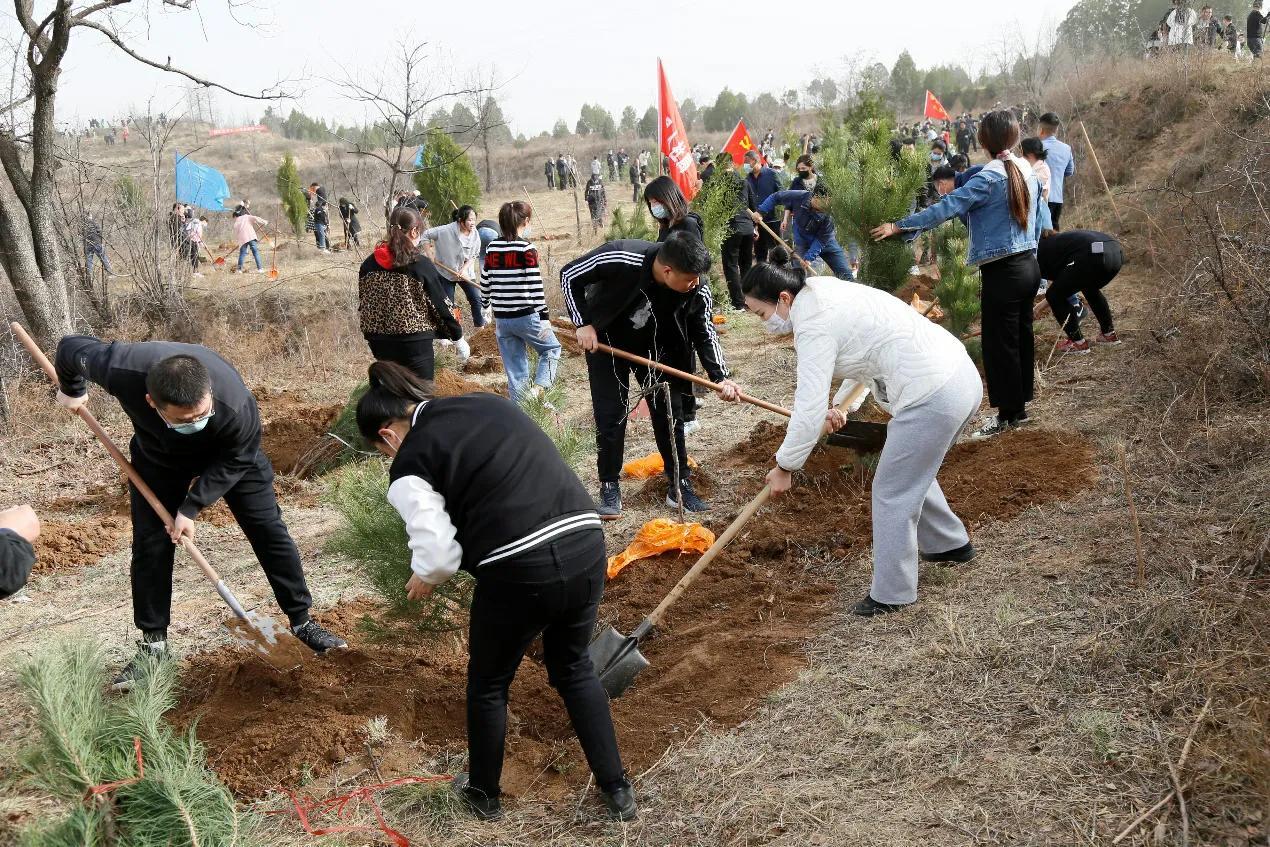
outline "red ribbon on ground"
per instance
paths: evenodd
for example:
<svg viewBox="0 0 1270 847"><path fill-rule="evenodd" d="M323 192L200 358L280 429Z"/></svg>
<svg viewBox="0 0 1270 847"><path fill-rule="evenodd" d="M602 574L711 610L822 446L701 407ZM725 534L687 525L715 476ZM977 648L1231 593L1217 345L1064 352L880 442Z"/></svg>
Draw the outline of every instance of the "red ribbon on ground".
<svg viewBox="0 0 1270 847"><path fill-rule="evenodd" d="M349 793L319 801L307 799L302 803L294 791L283 788L291 801L291 809L271 810L268 814L281 814L293 812L306 833L313 836L354 833L376 833L382 835L397 847L410 847L410 842L398 831L390 827L373 795L385 789L410 784L429 784L452 781L452 777L447 775L424 777L405 777L359 788ZM361 800L369 803L377 822L377 827L344 825L321 827L315 827L311 820L321 815L333 813L337 819L343 820L356 809Z"/></svg>
<svg viewBox="0 0 1270 847"><path fill-rule="evenodd" d="M138 769L137 776L131 778L98 785L89 788L85 795L85 800L104 794L119 788L139 782L144 776L144 763L142 753L141 741L139 737L133 737L134 748Z"/></svg>

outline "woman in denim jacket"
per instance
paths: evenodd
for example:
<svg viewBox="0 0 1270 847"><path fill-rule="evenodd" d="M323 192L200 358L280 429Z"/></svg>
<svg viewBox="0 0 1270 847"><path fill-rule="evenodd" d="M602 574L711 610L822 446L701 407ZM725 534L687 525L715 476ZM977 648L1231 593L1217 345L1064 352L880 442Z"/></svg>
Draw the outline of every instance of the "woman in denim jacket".
<svg viewBox="0 0 1270 847"><path fill-rule="evenodd" d="M872 230L875 240L902 234L911 239L951 218L964 214L969 230L968 262L981 268L982 350L990 404L997 409L997 415L972 434L978 438L990 437L1027 422L1026 403L1032 399L1034 359L1033 303L1041 278L1035 254L1040 231L1050 226L1048 211L1031 166L1011 151L1019 143L1020 127L1012 113L998 110L983 117L978 133L978 141L993 158L979 173L926 209L892 223L885 223Z"/></svg>

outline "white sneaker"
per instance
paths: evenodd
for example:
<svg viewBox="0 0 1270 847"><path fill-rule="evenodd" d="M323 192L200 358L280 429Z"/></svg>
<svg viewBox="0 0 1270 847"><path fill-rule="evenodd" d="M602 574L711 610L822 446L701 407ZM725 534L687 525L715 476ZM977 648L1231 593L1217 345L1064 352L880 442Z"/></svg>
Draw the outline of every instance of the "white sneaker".
<svg viewBox="0 0 1270 847"><path fill-rule="evenodd" d="M701 424L696 420L692 420L684 423L683 430L685 436L695 433L701 429Z"/></svg>
<svg viewBox="0 0 1270 847"><path fill-rule="evenodd" d="M912 265L908 272L909 276L916 276L920 274L920 269L918 265Z"/></svg>
<svg viewBox="0 0 1270 847"><path fill-rule="evenodd" d="M531 397L538 399L542 397L544 393L544 389L542 385L535 384L528 390Z"/></svg>
<svg viewBox="0 0 1270 847"><path fill-rule="evenodd" d="M257 274L265 274L266 270L262 268L258 268L256 271Z"/></svg>
<svg viewBox="0 0 1270 847"><path fill-rule="evenodd" d="M192 272L192 276L195 277L200 278L204 276L205 275L200 272Z"/></svg>

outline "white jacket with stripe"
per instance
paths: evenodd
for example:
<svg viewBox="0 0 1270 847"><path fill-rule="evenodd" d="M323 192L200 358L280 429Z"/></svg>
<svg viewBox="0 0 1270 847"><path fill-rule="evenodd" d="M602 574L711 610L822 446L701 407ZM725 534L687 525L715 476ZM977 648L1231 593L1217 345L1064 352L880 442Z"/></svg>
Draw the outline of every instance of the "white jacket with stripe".
<svg viewBox="0 0 1270 847"><path fill-rule="evenodd" d="M793 413L784 441L776 455L777 464L787 470L799 470L820 438L828 407L842 401L860 382L867 384L881 408L894 415L934 394L970 358L956 337L889 293L860 284L827 277L810 278L791 306L797 358L797 383ZM843 380L834 398L829 400L833 381Z"/></svg>

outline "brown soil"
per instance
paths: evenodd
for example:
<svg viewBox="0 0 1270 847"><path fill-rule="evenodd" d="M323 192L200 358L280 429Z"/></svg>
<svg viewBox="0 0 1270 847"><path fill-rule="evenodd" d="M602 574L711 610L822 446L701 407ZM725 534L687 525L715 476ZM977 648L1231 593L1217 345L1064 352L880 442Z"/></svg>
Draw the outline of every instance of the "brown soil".
<svg viewBox="0 0 1270 847"><path fill-rule="evenodd" d="M121 548L131 536L130 521L125 514L66 521L46 518L42 519L41 534L34 545L36 554L35 573L47 573L90 566Z"/></svg>
<svg viewBox="0 0 1270 847"><path fill-rule="evenodd" d="M907 303L912 301L914 293L918 295L920 299L929 302L933 296L934 288L938 285L939 279L926 274L919 274L908 279L900 288L895 291L895 296Z"/></svg>
<svg viewBox="0 0 1270 847"><path fill-rule="evenodd" d="M473 374L486 374L498 372L502 370L502 361L500 357L496 356L483 356L473 355L463 364L463 372Z"/></svg>
<svg viewBox="0 0 1270 847"><path fill-rule="evenodd" d="M571 321L561 318L554 318L551 323L558 330L556 334L557 340L561 343L564 353L581 357L584 353L572 334L576 329Z"/></svg>
<svg viewBox="0 0 1270 847"><path fill-rule="evenodd" d="M303 401L289 391L273 392L256 389L262 421L262 448L278 474L290 474L307 465L306 459L313 450L319 447L330 427L344 407L339 404L314 406Z"/></svg>
<svg viewBox="0 0 1270 847"><path fill-rule="evenodd" d="M435 396L440 397L449 397L476 392L489 391L486 387L479 383L468 379L453 370L441 369L435 372L434 386Z"/></svg>
<svg viewBox="0 0 1270 847"><path fill-rule="evenodd" d="M493 325L486 325L473 333L468 339L472 356L489 357L496 357L500 356Z"/></svg>
<svg viewBox="0 0 1270 847"><path fill-rule="evenodd" d="M818 550L839 559L868 547L870 539L869 474L848 450L820 448L813 454L793 493L774 507L768 507L680 600L642 649L652 664L613 708L624 759L634 773L648 767L706 720L725 727L740 723L765 694L792 680L804 663L801 646L814 630L834 589L804 568L802 552ZM382 714L402 742L379 763L386 779L417 768L420 760L440 752L463 752L465 655L458 646L441 642L374 643L358 635L356 622L367 610L366 604L350 604L328 612L322 620L350 637L353 648L282 675L241 652L229 650L203 655L184 669L186 697L175 718L182 726L197 718L199 738L208 746L213 766L232 789L242 796L257 796L279 785L295 785L307 771L318 776L361 761L365 722ZM1093 481L1092 449L1044 430L1023 430L990 441L961 444L950 453L940 477L953 507L973 524L1014 516L1030 505L1061 499ZM525 661L513 686L504 789L510 794L555 798L586 783L587 770L563 709L538 663ZM600 621L628 633L658 603L691 564L689 557L665 556L635 563L609 585ZM747 471L742 487L756 491L784 432L783 426L764 422L719 467ZM706 521L718 533L733 516L715 512ZM650 480L639 494L656 496L661 481ZM703 490L715 481L702 474Z"/></svg>

